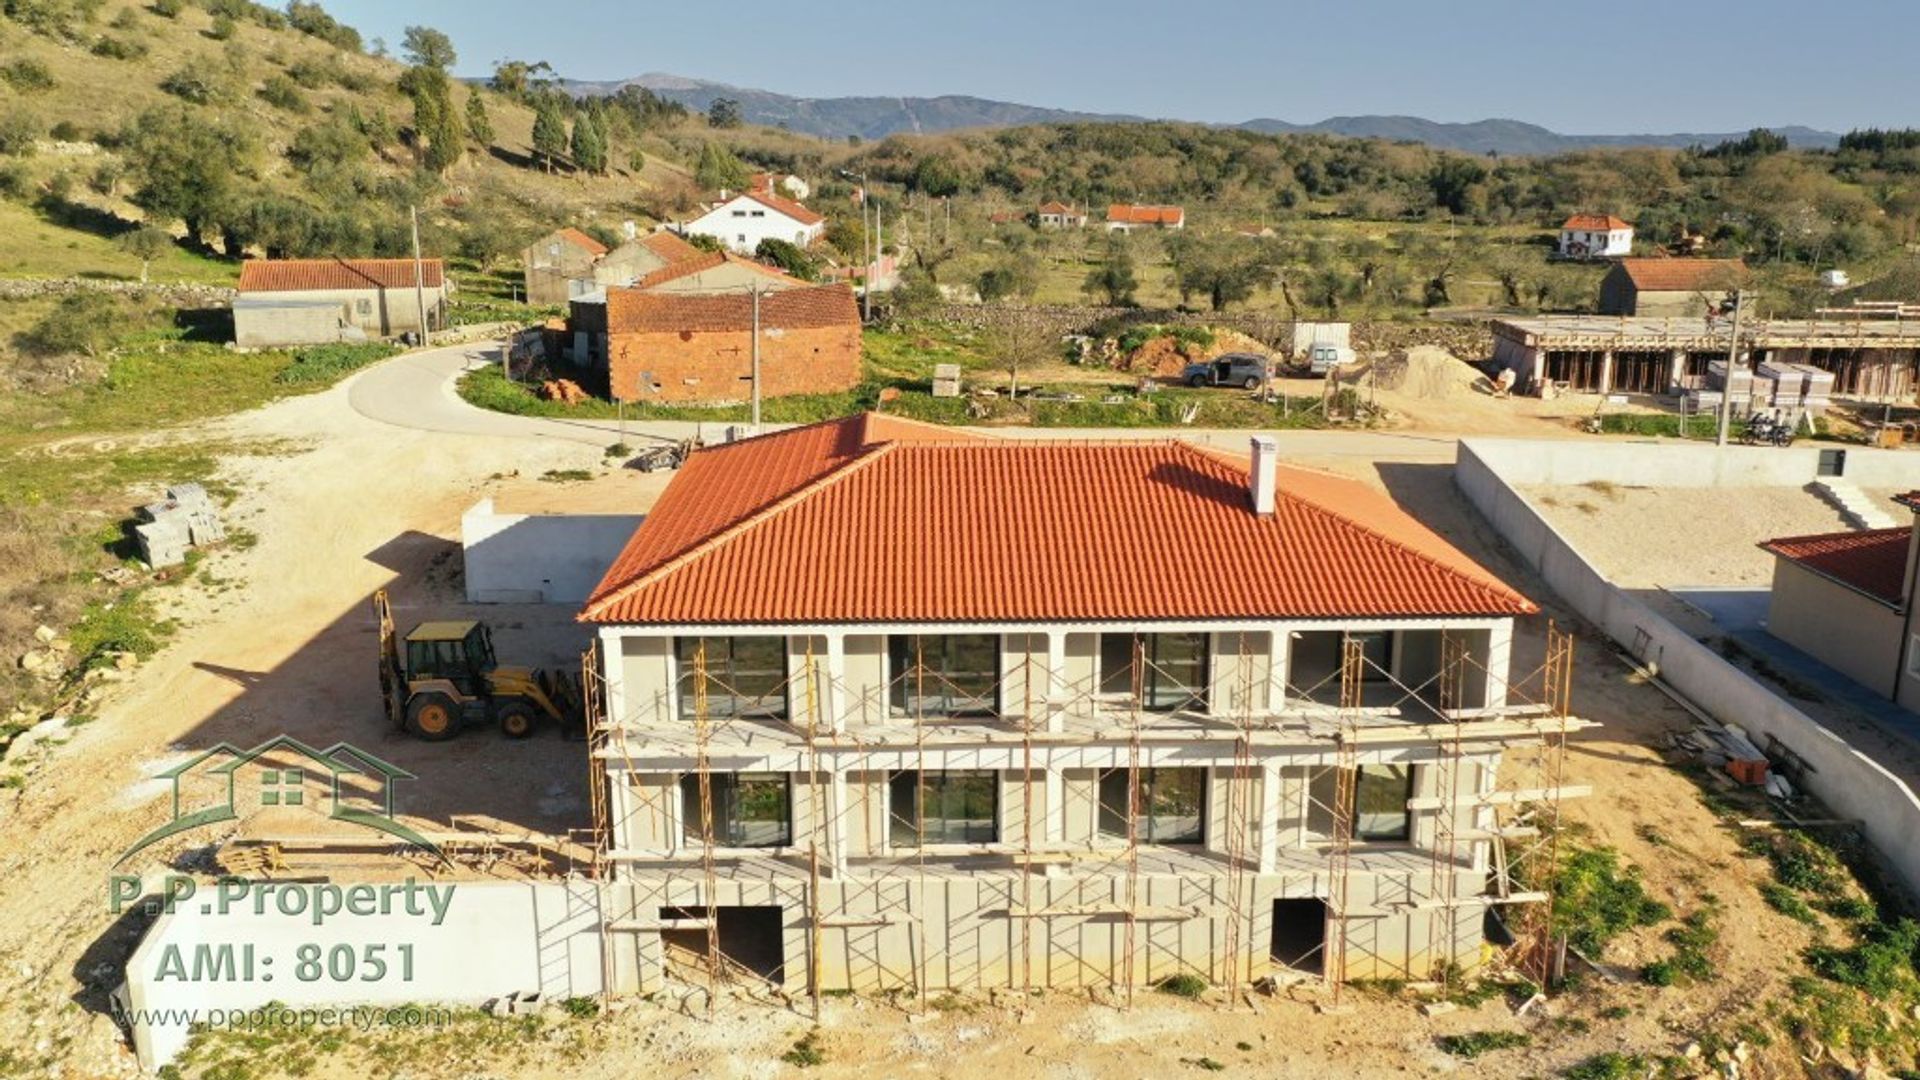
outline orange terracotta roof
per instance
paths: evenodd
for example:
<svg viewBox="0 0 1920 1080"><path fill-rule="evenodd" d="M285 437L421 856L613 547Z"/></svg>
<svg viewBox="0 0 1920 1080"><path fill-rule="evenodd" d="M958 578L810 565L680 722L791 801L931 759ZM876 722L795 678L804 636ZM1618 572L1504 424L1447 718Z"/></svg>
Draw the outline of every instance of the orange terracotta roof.
<svg viewBox="0 0 1920 1080"><path fill-rule="evenodd" d="M775 210L804 225L813 225L826 221L823 216L790 199L763 190L742 192L741 197L752 199L771 209Z"/></svg>
<svg viewBox="0 0 1920 1080"><path fill-rule="evenodd" d="M1701 291L1724 288L1730 281L1744 277L1746 269L1743 261L1736 259L1638 258L1624 258L1618 264L1638 291Z"/></svg>
<svg viewBox="0 0 1920 1080"><path fill-rule="evenodd" d="M351 259L249 260L243 264L237 287L238 292L270 292L414 287L416 278L413 259ZM423 259L421 276L425 288L440 288L445 277L441 259Z"/></svg>
<svg viewBox="0 0 1920 1080"><path fill-rule="evenodd" d="M1602 231L1612 231L1634 228L1631 224L1618 217L1608 214L1577 213L1569 217L1562 226L1563 230Z"/></svg>
<svg viewBox="0 0 1920 1080"><path fill-rule="evenodd" d="M564 227L556 231L554 235L586 250L597 257L607 254L609 250L607 246L579 229L571 227Z"/></svg>
<svg viewBox="0 0 1920 1080"><path fill-rule="evenodd" d="M677 262L704 254L702 250L672 232L665 230L651 233L637 241L641 245L669 263Z"/></svg>
<svg viewBox="0 0 1920 1080"><path fill-rule="evenodd" d="M1907 558L1912 526L1811 535L1770 540L1759 545L1763 549L1890 606L1899 606L1903 600Z"/></svg>
<svg viewBox="0 0 1920 1080"><path fill-rule="evenodd" d="M617 287L607 289L607 324L609 333L750 331L752 324L752 298L743 292L709 294L652 292L636 287ZM763 327L793 329L860 325L858 308L850 287L835 283L764 292L760 300L760 320Z"/></svg>
<svg viewBox="0 0 1920 1080"><path fill-rule="evenodd" d="M1071 215L1075 213L1072 207L1057 201L1050 201L1040 205L1037 213L1052 215Z"/></svg>
<svg viewBox="0 0 1920 1080"><path fill-rule="evenodd" d="M1381 495L1352 480L1283 466L1274 516L1261 518L1249 510L1245 461L1173 441L1099 444L987 439L884 417L865 415L694 453L590 597L582 621L711 624L1210 619L1284 617L1515 615L1538 609Z"/></svg>
<svg viewBox="0 0 1920 1080"><path fill-rule="evenodd" d="M746 268L770 279L786 281L795 280L782 270L730 252L701 252L695 256L673 263L644 275L632 287L644 289L730 264Z"/></svg>
<svg viewBox="0 0 1920 1080"><path fill-rule="evenodd" d="M1107 221L1134 224L1163 225L1177 224L1183 221L1184 211L1182 207L1121 204L1112 204L1107 211Z"/></svg>

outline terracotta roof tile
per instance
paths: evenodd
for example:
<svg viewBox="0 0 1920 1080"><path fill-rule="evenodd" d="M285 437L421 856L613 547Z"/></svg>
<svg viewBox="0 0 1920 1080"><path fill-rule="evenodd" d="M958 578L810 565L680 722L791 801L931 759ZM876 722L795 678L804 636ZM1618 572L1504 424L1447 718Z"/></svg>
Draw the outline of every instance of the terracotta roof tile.
<svg viewBox="0 0 1920 1080"><path fill-rule="evenodd" d="M1889 605L1896 606L1902 603L1908 551L1912 526L1820 534L1774 539L1758 545L1763 549Z"/></svg>
<svg viewBox="0 0 1920 1080"><path fill-rule="evenodd" d="M1625 258L1618 263L1638 291L1703 291L1720 289L1745 276L1746 266L1737 259Z"/></svg>
<svg viewBox="0 0 1920 1080"><path fill-rule="evenodd" d="M552 234L586 250L597 257L607 254L609 250L607 246L588 234L576 228L570 227L563 227Z"/></svg>
<svg viewBox="0 0 1920 1080"><path fill-rule="evenodd" d="M794 201L767 191L749 191L744 195L805 225L819 224L826 220L823 216Z"/></svg>
<svg viewBox="0 0 1920 1080"><path fill-rule="evenodd" d="M632 286L641 289L649 288L684 277L729 264L746 267L772 279L793 281L785 272L757 261L727 252L700 252L694 256L662 267L645 275Z"/></svg>
<svg viewBox="0 0 1920 1080"><path fill-rule="evenodd" d="M704 254L702 250L674 233L662 230L637 239L638 243L669 263L677 262Z"/></svg>
<svg viewBox="0 0 1920 1080"><path fill-rule="evenodd" d="M1563 223L1562 230L1605 231L1623 230L1634 228L1630 223L1616 216L1608 214L1579 213L1571 216Z"/></svg>
<svg viewBox="0 0 1920 1080"><path fill-rule="evenodd" d="M239 292L266 292L384 288L413 288L416 276L413 259L353 259L249 260L243 264L237 288ZM424 259L421 265L425 288L441 288L445 276L441 259Z"/></svg>
<svg viewBox="0 0 1920 1080"><path fill-rule="evenodd" d="M1176 206L1113 204L1108 208L1106 221L1132 224L1169 225L1181 223L1185 217L1183 208Z"/></svg>
<svg viewBox="0 0 1920 1080"><path fill-rule="evenodd" d="M1245 463L1178 442L1071 444L977 438L884 417L857 417L695 453L595 590L581 619L598 622L793 624L811 622L1122 620L1375 616L1512 615L1538 610L1384 497L1352 480L1283 466L1275 515L1263 519L1249 511Z"/></svg>
<svg viewBox="0 0 1920 1080"><path fill-rule="evenodd" d="M1040 205L1037 213L1052 215L1070 215L1074 214L1073 208L1058 201L1050 201Z"/></svg>
<svg viewBox="0 0 1920 1080"><path fill-rule="evenodd" d="M708 294L651 292L635 287L617 287L606 290L608 333L692 331L746 331L752 327L752 298L743 292ZM760 301L761 326L797 329L859 324L859 311L850 288L843 284L826 284L764 292Z"/></svg>

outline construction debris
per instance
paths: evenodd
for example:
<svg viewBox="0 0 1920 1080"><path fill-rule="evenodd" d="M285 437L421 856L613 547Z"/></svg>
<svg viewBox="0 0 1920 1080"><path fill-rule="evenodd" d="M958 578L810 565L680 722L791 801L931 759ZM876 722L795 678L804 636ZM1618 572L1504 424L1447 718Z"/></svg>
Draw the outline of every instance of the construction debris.
<svg viewBox="0 0 1920 1080"><path fill-rule="evenodd" d="M567 379L544 380L540 385L539 395L543 400L558 401L568 405L576 405L588 400L589 395L576 383Z"/></svg>
<svg viewBox="0 0 1920 1080"><path fill-rule="evenodd" d="M142 520L134 529L142 560L155 570L178 565L184 562L188 548L213 544L225 539L225 532L213 503L202 485L195 482L168 487L165 500L141 507L139 513Z"/></svg>

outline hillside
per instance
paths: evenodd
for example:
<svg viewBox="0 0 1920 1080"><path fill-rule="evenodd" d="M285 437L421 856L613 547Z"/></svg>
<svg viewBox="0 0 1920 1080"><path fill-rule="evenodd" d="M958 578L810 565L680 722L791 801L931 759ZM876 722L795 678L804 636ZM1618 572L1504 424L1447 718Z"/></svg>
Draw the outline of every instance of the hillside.
<svg viewBox="0 0 1920 1080"><path fill-rule="evenodd" d="M629 79L604 81L568 80L561 85L575 95L610 95L631 84L703 113L719 97L738 101L744 121L835 139L853 136L870 140L901 133L927 134L976 127L1000 127L1069 122L1139 123L1143 117L1049 108L969 96L861 96L810 98L664 73L649 73ZM1411 116L1338 116L1310 124L1258 118L1233 126L1266 134L1327 134L1417 143L1475 154L1543 155L1609 147L1683 148L1694 145L1710 146L1745 133L1702 133L1570 135L1511 119L1490 119L1465 123L1444 123ZM1839 136L1803 127L1774 128L1801 148L1832 149Z"/></svg>

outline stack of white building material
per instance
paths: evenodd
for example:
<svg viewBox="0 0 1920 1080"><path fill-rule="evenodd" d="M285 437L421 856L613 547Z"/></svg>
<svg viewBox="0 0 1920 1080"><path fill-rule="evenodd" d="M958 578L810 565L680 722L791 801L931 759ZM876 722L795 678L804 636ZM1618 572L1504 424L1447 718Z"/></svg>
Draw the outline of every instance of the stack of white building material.
<svg viewBox="0 0 1920 1080"><path fill-rule="evenodd" d="M212 500L200 483L189 483L168 488L165 500L143 506L140 510L142 521L134 528L142 559L154 570L183 563L189 547L208 545L224 539L225 533Z"/></svg>

